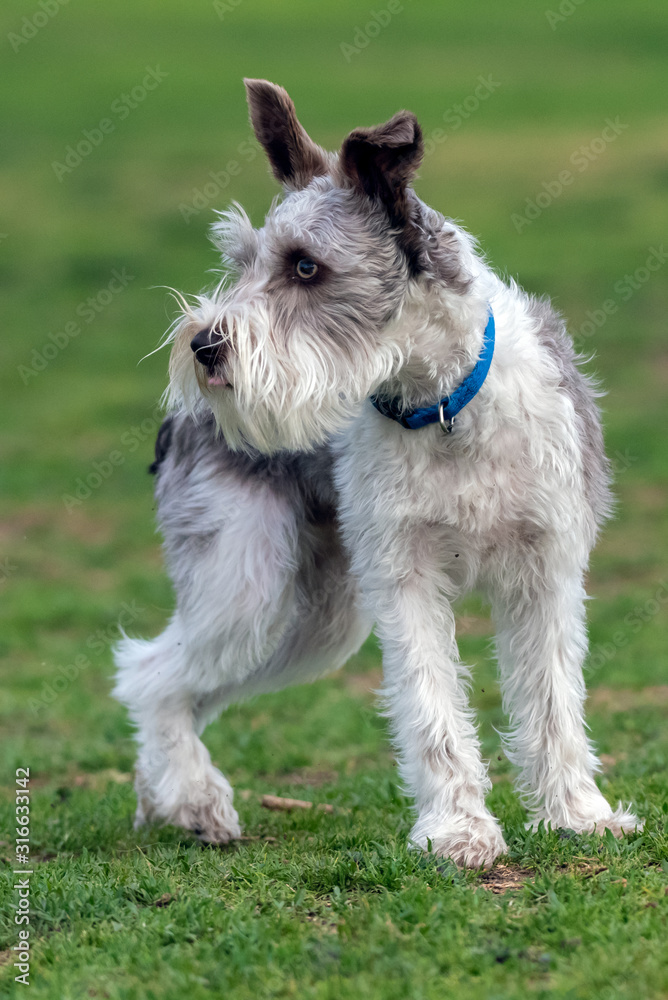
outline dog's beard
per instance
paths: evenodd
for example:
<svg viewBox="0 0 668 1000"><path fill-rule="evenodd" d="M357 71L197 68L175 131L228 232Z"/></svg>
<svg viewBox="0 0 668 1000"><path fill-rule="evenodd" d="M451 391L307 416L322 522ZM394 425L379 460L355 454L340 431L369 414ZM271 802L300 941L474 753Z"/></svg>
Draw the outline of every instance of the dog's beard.
<svg viewBox="0 0 668 1000"><path fill-rule="evenodd" d="M228 385L210 385L206 369L196 363L189 345L192 338L205 324L216 331L216 320L209 307L185 315L175 331L170 366L170 384L167 394L168 405L196 414L202 412L203 404L212 412L229 446L238 450L256 449L266 454L282 450L310 450L338 431L357 414L364 400L400 367L402 356L397 343L389 338L371 334L359 335L345 351L326 338L291 327L288 336L289 344L279 342L266 314L254 307L252 315L225 315L225 340L221 349L221 370ZM201 306L214 305L200 301Z"/></svg>

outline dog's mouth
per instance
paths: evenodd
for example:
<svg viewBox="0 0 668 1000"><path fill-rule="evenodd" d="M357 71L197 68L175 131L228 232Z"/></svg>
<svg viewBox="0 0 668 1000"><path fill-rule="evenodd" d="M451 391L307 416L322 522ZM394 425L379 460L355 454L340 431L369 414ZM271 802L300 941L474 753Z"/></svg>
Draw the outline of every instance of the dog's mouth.
<svg viewBox="0 0 668 1000"><path fill-rule="evenodd" d="M234 388L231 382L225 375L218 373L207 373L207 386L209 387Z"/></svg>

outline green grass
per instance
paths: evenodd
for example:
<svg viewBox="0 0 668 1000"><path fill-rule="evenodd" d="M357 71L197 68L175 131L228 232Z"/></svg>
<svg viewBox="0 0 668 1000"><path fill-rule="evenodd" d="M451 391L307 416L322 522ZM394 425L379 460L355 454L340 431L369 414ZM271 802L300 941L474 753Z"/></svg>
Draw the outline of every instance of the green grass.
<svg viewBox="0 0 668 1000"><path fill-rule="evenodd" d="M5 73L0 136L0 276L5 314L0 352L0 556L2 683L0 996L19 996L9 951L16 940L12 867L14 771L29 766L32 784L31 998L310 998L656 998L668 996L666 599L668 595L665 432L667 273L663 265L627 297L621 286L665 240L668 188L663 1L588 0L552 30L541 4L410 2L348 63L341 49L369 19L371 9L350 0L323 6L244 0L219 17L210 3L67 4L15 52L8 36L42 8L10 1L0 15ZM249 136L241 76L266 76L289 87L305 125L325 145L336 146L349 129L408 107L417 113L428 137L444 125L444 114L473 94L481 74L498 84L485 102L427 156L417 186L422 197L478 234L492 263L533 291L550 293L576 332L610 298L617 308L584 344L609 393L604 403L607 442L617 469L618 513L595 552L590 579L590 725L606 765L600 784L611 801L634 799L646 829L621 841L546 831L528 834L496 730L504 725L489 647L491 628L485 607L472 598L460 610L462 656L475 666L474 701L494 783L490 801L507 834L506 885L406 851L411 806L400 793L385 726L372 705L380 658L373 641L337 677L235 707L206 732L207 745L239 791L237 804L249 839L222 851L204 847L174 828L131 831L133 743L124 711L110 699L112 643L120 615L137 634L156 634L173 604L154 528L149 463L167 361L159 354L137 364L158 342L172 308L160 284L197 291L217 261L205 238L213 210L237 198L259 223L275 190L261 156L249 157L206 207L185 222L182 207L233 159ZM510 220L617 116L628 127L521 233ZM51 166L106 116L115 130L60 182ZM157 64L167 76L124 120L110 108ZM335 811L273 813L259 806L264 792L330 803ZM70 322L81 329L40 371L32 367ZM108 472L80 503L65 501L97 468ZM115 269L132 276L106 304L104 293ZM100 310L86 320L90 297Z"/></svg>

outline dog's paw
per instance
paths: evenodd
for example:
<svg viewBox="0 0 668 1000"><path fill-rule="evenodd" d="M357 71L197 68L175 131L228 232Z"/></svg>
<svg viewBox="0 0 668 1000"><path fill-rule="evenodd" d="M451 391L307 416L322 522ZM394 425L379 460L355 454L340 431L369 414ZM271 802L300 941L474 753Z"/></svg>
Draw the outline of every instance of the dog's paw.
<svg viewBox="0 0 668 1000"><path fill-rule="evenodd" d="M437 856L449 859L461 867L478 868L491 866L498 857L508 850L498 823L493 816L475 816L462 815L450 817L430 834L426 833L418 822L411 837L411 842Z"/></svg>
<svg viewBox="0 0 668 1000"><path fill-rule="evenodd" d="M169 821L191 831L203 842L214 844L224 844L241 837L241 829L238 815L233 806L233 791L227 779L216 769L212 769L192 786L190 798L179 807L177 814Z"/></svg>
<svg viewBox="0 0 668 1000"><path fill-rule="evenodd" d="M134 824L135 829L147 823L154 822L183 828L192 832L203 842L215 844L225 844L240 837L241 831L238 814L233 806L233 792L228 780L216 769L212 768L197 779L182 783L177 796L173 796L173 784L169 782L170 795L161 795L162 788L149 790L138 771L136 786L138 803Z"/></svg>
<svg viewBox="0 0 668 1000"><path fill-rule="evenodd" d="M620 801L616 810L608 817L595 821L595 833L604 834L606 829L610 829L615 837L622 837L624 834L642 830L644 826L644 821L640 819L633 813L625 808Z"/></svg>
<svg viewBox="0 0 668 1000"><path fill-rule="evenodd" d="M572 830L577 833L596 833L602 835L609 829L615 837L621 838L624 834L642 831L645 822L628 810L619 802L616 810L612 811L606 802L607 809L593 811L588 814L584 812L555 817L539 816L534 818L526 825L528 829L536 830L541 821L555 829L559 828Z"/></svg>
<svg viewBox="0 0 668 1000"><path fill-rule="evenodd" d="M224 810L220 808L220 804L213 801L202 805L187 805L182 807L174 824L191 831L204 843L217 844L225 844L242 836L238 816L231 804L227 805Z"/></svg>

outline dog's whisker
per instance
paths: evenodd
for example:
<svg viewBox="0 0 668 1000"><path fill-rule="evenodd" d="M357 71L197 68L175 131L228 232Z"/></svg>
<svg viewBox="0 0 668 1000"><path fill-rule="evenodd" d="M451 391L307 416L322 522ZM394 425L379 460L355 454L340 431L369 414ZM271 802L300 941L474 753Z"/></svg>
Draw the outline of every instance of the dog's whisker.
<svg viewBox="0 0 668 1000"><path fill-rule="evenodd" d="M163 340L154 350L145 355L137 361L137 367L144 361L158 353L166 347L170 345L170 340Z"/></svg>

